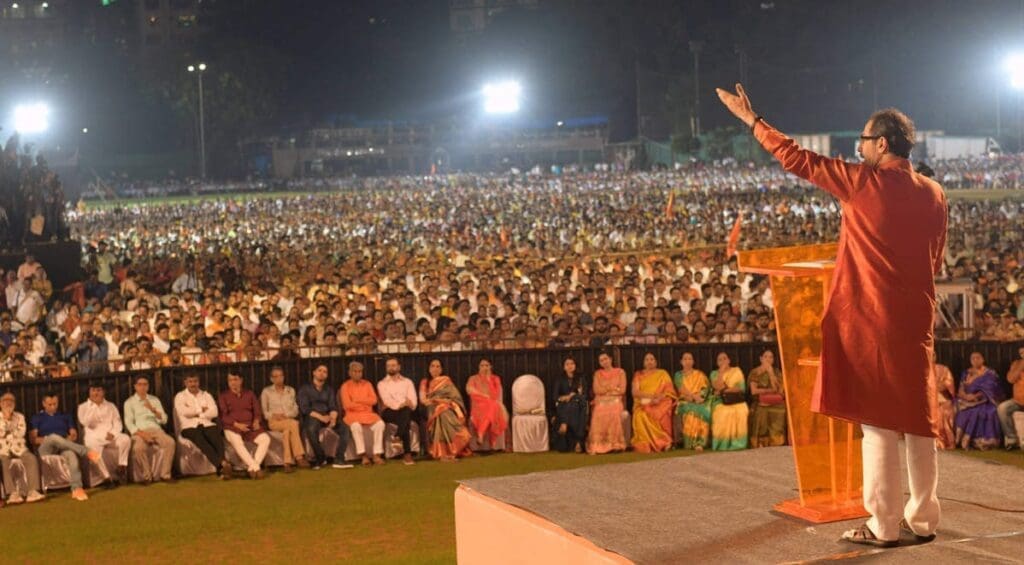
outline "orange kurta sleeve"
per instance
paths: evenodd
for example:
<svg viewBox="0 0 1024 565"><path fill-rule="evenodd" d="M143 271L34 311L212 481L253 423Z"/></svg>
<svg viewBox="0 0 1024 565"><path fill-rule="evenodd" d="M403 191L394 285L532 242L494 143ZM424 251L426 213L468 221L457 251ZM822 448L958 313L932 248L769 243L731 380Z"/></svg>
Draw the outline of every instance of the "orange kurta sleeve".
<svg viewBox="0 0 1024 565"><path fill-rule="evenodd" d="M762 119L754 125L754 136L764 149L779 161L785 170L818 186L845 202L849 201L864 184L871 171L869 167L859 164L849 163L840 159L829 158L799 147L794 140L767 124Z"/></svg>

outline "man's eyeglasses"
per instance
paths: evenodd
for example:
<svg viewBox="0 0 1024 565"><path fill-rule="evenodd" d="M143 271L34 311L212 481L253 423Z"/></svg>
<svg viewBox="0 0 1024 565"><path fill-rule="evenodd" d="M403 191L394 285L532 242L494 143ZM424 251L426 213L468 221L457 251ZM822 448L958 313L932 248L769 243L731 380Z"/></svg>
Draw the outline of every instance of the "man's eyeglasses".
<svg viewBox="0 0 1024 565"><path fill-rule="evenodd" d="M861 141L868 140L875 140L883 138L885 136L879 135L872 136L860 135L859 137Z"/></svg>

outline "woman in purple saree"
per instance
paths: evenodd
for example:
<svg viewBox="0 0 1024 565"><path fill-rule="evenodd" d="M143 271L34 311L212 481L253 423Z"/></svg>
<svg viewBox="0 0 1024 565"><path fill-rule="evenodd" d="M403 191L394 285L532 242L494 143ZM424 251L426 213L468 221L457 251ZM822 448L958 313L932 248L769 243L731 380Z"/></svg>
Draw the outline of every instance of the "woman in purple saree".
<svg viewBox="0 0 1024 565"><path fill-rule="evenodd" d="M971 366L963 373L957 398L957 413L955 417L955 441L963 450L972 448L986 450L1001 445L1003 435L997 413L997 406L1005 397L997 374L984 364L984 358L979 352L973 352L970 358Z"/></svg>

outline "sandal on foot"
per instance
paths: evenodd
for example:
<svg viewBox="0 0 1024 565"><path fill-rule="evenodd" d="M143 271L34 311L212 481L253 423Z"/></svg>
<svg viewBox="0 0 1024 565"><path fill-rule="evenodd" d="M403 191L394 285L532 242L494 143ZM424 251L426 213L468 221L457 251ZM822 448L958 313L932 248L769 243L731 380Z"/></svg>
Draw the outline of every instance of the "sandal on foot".
<svg viewBox="0 0 1024 565"><path fill-rule="evenodd" d="M913 537L918 543L927 543L933 541L936 537L935 533L923 536L918 534L911 529L906 519L901 520L899 525L901 532L905 533Z"/></svg>
<svg viewBox="0 0 1024 565"><path fill-rule="evenodd" d="M846 542L883 548L889 548L898 546L899 540L884 540L878 539L865 523L856 529L847 531L842 534L841 539Z"/></svg>

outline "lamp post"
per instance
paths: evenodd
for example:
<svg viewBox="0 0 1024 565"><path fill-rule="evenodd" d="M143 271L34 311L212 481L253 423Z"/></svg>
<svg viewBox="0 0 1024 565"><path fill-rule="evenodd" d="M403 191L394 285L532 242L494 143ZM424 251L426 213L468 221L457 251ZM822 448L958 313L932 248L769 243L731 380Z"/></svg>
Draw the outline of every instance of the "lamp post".
<svg viewBox="0 0 1024 565"><path fill-rule="evenodd" d="M695 96L694 103L694 116L693 133L695 138L700 136L701 132L700 119L700 86L699 59L704 45L703 41L691 40L689 43L689 49L693 55L694 61L694 92Z"/></svg>
<svg viewBox="0 0 1024 565"><path fill-rule="evenodd" d="M203 75L208 67L205 63L200 62L196 65L189 65L187 68L188 72L196 74L198 81L199 119L200 157L200 172L201 178L206 179L205 129L204 102Z"/></svg>

